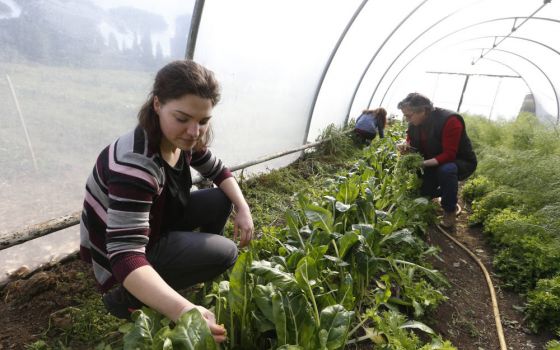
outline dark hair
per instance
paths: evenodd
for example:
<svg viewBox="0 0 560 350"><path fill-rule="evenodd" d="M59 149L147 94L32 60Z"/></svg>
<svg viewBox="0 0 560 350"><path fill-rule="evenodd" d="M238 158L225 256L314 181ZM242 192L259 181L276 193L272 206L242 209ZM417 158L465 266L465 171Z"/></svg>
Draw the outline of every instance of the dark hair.
<svg viewBox="0 0 560 350"><path fill-rule="evenodd" d="M425 111L429 113L433 110L433 104L430 99L423 95L419 93L413 92L415 93L409 93L406 98L399 102L397 107L402 110L402 109L406 108L410 109L414 112L421 112Z"/></svg>
<svg viewBox="0 0 560 350"><path fill-rule="evenodd" d="M220 88L219 84L215 78L214 73L201 65L191 60L177 60L166 65L157 72L152 89L138 114L138 123L146 132L151 147L158 148L161 141L162 135L159 121L159 117L154 109L154 97L157 96L160 103L163 104L170 100L177 99L185 95L190 94L203 98L211 100L212 106L214 106L220 101ZM208 145L211 139L212 133L210 127L203 138L193 148L200 149Z"/></svg>
<svg viewBox="0 0 560 350"><path fill-rule="evenodd" d="M387 112L384 108L380 107L372 110L368 110L368 109L362 111L362 114L371 114L375 116L378 123L383 129L385 128L387 119L386 120Z"/></svg>

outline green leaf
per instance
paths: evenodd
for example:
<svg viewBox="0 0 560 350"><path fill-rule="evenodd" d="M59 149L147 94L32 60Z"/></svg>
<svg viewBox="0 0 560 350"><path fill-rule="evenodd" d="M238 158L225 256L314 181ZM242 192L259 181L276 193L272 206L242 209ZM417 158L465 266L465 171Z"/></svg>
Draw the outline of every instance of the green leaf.
<svg viewBox="0 0 560 350"><path fill-rule="evenodd" d="M325 342L321 341L326 349L338 349L343 347L346 342L351 320L354 314L352 311L348 311L340 304L329 306L321 311L320 318L320 322L321 332L325 331L320 337L325 340Z"/></svg>
<svg viewBox="0 0 560 350"><path fill-rule="evenodd" d="M353 204L358 196L359 194L359 184L361 180L359 176L355 176L340 185L339 190L336 196L337 201L342 202L346 204Z"/></svg>
<svg viewBox="0 0 560 350"><path fill-rule="evenodd" d="M194 308L180 316L175 327L170 333L169 337L173 344L173 349L198 350L218 350L218 347L205 320L198 309Z"/></svg>
<svg viewBox="0 0 560 350"><path fill-rule="evenodd" d="M338 299L340 304L344 306L345 309L350 310L354 308L354 301L355 299L353 293L353 279L351 273L346 273L344 277L341 282L338 292Z"/></svg>
<svg viewBox="0 0 560 350"><path fill-rule="evenodd" d="M339 248L339 253L341 258L344 259L346 255L350 250L359 240L358 236L354 231L350 231L346 233L338 240Z"/></svg>
<svg viewBox="0 0 560 350"><path fill-rule="evenodd" d="M299 261L297 268L295 272L295 277L301 289L309 293L309 287L312 287L317 284L316 280L319 276L318 269L317 271L316 263L314 259L310 257L305 257Z"/></svg>
<svg viewBox="0 0 560 350"><path fill-rule="evenodd" d="M282 346L277 348L277 350L304 350L305 348L298 345L284 345Z"/></svg>
<svg viewBox="0 0 560 350"><path fill-rule="evenodd" d="M283 302L282 297L280 293L274 293L272 296L272 304L273 318L276 330L278 344L281 345L287 344L288 341L287 336L288 334L286 318L286 313Z"/></svg>
<svg viewBox="0 0 560 350"><path fill-rule="evenodd" d="M242 318L244 317L245 307L250 296L250 291L251 287L249 284L249 280L247 277L252 260L251 252L243 252L238 258L231 272L229 285L230 291L229 295L230 297L230 306L231 312L238 315Z"/></svg>
<svg viewBox="0 0 560 350"><path fill-rule="evenodd" d="M314 228L320 228L329 233L333 231L334 220L331 212L317 205L309 204L304 209L306 217Z"/></svg>
<svg viewBox="0 0 560 350"><path fill-rule="evenodd" d="M130 332L124 335L123 342L123 350L131 350L138 349L142 350L147 349L151 349L153 341L151 331L153 323L151 319L146 315L145 310L138 310L133 313L134 325Z"/></svg>
<svg viewBox="0 0 560 350"><path fill-rule="evenodd" d="M409 329L411 328L420 330L432 335L435 335L435 332L429 327L423 323L416 321L407 321L407 322L400 326L399 328L405 329Z"/></svg>
<svg viewBox="0 0 560 350"><path fill-rule="evenodd" d="M273 266L267 261L261 260L259 261L254 261L251 266L250 272L258 276L262 277L267 281L271 283L277 288L283 291L294 291L299 290L299 288L296 280L292 274L284 272Z"/></svg>
<svg viewBox="0 0 560 350"><path fill-rule="evenodd" d="M274 287L270 284L266 285L256 285L254 292L253 297L256 304L259 309L268 320L274 321L272 309L272 296L275 292Z"/></svg>
<svg viewBox="0 0 560 350"><path fill-rule="evenodd" d="M342 203L342 202L337 201L335 204L335 206L336 210L342 213L343 213L349 210L352 206L352 205Z"/></svg>
<svg viewBox="0 0 560 350"><path fill-rule="evenodd" d="M382 239L381 238L380 244L382 244L388 241L394 241L395 243L399 243L404 242L413 245L415 242L415 238L410 230L405 228L401 230L393 232Z"/></svg>

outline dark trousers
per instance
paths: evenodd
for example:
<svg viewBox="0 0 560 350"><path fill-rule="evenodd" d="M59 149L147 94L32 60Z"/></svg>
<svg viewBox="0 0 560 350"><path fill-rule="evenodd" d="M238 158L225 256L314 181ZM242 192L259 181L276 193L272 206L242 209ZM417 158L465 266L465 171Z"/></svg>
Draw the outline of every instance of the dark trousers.
<svg viewBox="0 0 560 350"><path fill-rule="evenodd" d="M454 162L446 163L436 167L430 167L424 168L423 180L421 188L421 196L428 196L432 198L441 197L441 205L445 212L453 212L456 210L458 187L458 170L457 165Z"/></svg>
<svg viewBox="0 0 560 350"><path fill-rule="evenodd" d="M160 276L173 288L177 290L191 286L195 284L213 279L235 264L238 252L236 244L231 240L223 236L223 230L232 209L231 202L220 188L211 188L191 192L190 198L185 215L187 219L184 230L169 232L163 235L157 243L146 252L147 259ZM130 305L137 308L143 305L139 301L121 286L119 286L127 295Z"/></svg>

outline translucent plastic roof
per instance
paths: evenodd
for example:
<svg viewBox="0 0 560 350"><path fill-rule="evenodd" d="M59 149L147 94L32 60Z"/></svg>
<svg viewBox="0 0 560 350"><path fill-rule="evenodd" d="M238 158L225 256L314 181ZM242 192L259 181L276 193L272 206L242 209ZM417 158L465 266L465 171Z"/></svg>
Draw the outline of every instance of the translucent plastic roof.
<svg viewBox="0 0 560 350"><path fill-rule="evenodd" d="M99 150L136 124L136 113L146 97L155 72L169 60L184 58L189 46L195 60L214 70L223 87L222 100L216 109L214 151L226 164L234 165L313 141L330 122L340 125L359 114L362 109L382 106L396 116L401 115L395 105L411 91L426 93L438 106L487 116L492 119L516 117L527 94L534 96L536 113L546 123L558 124L560 42L555 38L560 22L559 1L512 0L368 0L189 0L0 0L0 95L4 102L0 125L0 190L4 199L0 207L0 234L80 209L84 185ZM295 155L252 169L256 171L288 164Z"/></svg>

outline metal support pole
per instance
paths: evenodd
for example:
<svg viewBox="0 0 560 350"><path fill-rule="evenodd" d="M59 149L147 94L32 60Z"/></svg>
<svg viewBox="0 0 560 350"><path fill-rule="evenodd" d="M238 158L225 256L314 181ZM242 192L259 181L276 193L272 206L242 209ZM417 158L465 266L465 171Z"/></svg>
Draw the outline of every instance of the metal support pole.
<svg viewBox="0 0 560 350"><path fill-rule="evenodd" d="M355 20L358 16L366 4L368 0L363 0L356 10L340 36L324 68L320 79L317 87L315 93L309 115L304 136L302 143L305 144L309 135L309 133L313 115L318 97L320 92L327 73L338 50L347 33L352 26Z"/></svg>
<svg viewBox="0 0 560 350"><path fill-rule="evenodd" d="M203 10L205 2L205 0L196 0L194 7L192 16L191 20L191 24L187 40L187 45L186 49L185 58L193 60L194 54L198 32L201 20Z"/></svg>
<svg viewBox="0 0 560 350"><path fill-rule="evenodd" d="M494 97L492 103L488 118L488 120L491 120L491 118L495 104L499 90L500 87L503 79L501 77L498 83Z"/></svg>
<svg viewBox="0 0 560 350"><path fill-rule="evenodd" d="M465 79L463 87L460 98L457 109L458 114L460 111L460 110L463 100L465 91L466 91L467 86L470 76L468 73L465 77Z"/></svg>

